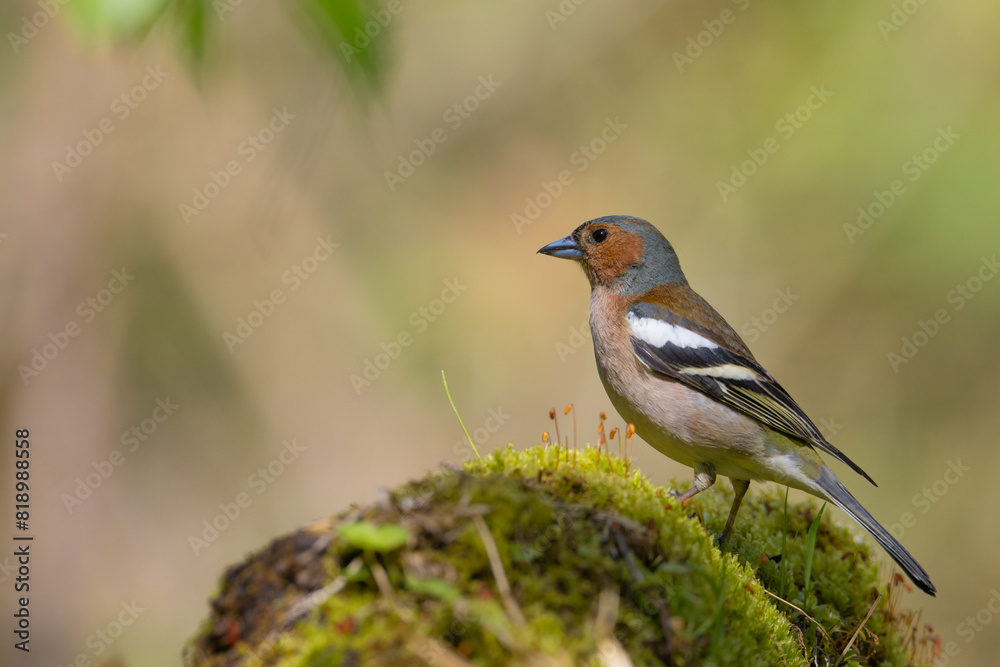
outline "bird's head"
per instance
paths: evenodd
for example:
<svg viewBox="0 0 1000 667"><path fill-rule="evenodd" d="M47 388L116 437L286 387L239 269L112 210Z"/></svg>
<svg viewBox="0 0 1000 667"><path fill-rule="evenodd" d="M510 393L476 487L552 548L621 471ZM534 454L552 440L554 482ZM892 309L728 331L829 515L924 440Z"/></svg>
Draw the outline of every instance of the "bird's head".
<svg viewBox="0 0 1000 667"><path fill-rule="evenodd" d="M576 260L582 265L593 289L599 286L620 294L644 293L656 285L687 282L672 246L655 226L642 219L628 216L606 216L585 222L569 235L543 247L537 252L560 258Z"/></svg>

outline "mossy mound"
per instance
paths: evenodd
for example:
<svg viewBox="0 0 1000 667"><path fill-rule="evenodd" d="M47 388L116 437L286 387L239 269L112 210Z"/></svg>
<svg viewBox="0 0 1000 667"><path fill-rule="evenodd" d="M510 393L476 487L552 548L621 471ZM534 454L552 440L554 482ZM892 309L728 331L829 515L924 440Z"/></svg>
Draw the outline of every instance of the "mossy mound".
<svg viewBox="0 0 1000 667"><path fill-rule="evenodd" d="M817 535L809 594L803 590L808 528L820 507L812 502L785 506L780 490L748 495L724 554L713 542L727 515L733 494L720 483L685 508L622 461L587 447L575 456L537 446L521 452L509 447L457 470L447 470L398 488L370 507L353 509L279 539L225 573L210 616L185 652L191 665L704 665L916 665L913 653L919 642L902 630L914 626L912 613L895 609L901 584L881 585L879 569L865 544L846 528L823 518ZM765 589L798 607L773 598Z"/></svg>

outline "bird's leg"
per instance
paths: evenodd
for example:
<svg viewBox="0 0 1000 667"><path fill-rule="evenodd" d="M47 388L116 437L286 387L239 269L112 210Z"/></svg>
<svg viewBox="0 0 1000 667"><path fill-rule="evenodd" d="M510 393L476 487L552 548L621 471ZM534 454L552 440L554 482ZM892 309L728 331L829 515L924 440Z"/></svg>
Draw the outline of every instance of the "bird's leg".
<svg viewBox="0 0 1000 667"><path fill-rule="evenodd" d="M713 464L709 463L698 463L694 469L694 477L692 485L688 490L676 496L677 500L684 506L698 493L708 488L713 485L716 479L716 472Z"/></svg>
<svg viewBox="0 0 1000 667"><path fill-rule="evenodd" d="M732 529L741 503L750 485L750 481L741 479L731 478L731 482L734 488L735 496L730 513L722 534L719 538L719 543L720 547L724 545Z"/></svg>

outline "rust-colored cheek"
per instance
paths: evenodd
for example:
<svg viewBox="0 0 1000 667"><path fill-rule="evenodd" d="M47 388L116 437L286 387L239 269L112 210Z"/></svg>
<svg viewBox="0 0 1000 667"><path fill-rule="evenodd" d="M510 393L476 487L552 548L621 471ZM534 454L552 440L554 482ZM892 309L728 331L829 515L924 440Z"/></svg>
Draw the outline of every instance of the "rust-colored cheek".
<svg viewBox="0 0 1000 667"><path fill-rule="evenodd" d="M621 232L619 228L611 227L612 234L606 243L595 247L597 251L591 259L591 267L598 284L609 284L626 273L629 267L639 262L644 254L644 243L640 236Z"/></svg>

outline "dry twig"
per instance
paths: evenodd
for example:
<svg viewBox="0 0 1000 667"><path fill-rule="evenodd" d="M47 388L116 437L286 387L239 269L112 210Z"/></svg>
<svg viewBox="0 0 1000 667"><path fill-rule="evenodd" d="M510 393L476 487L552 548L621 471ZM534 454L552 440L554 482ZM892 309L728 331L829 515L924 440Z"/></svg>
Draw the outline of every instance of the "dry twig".
<svg viewBox="0 0 1000 667"><path fill-rule="evenodd" d="M482 516L478 515L473 515L473 520L486 550L492 571L497 584L498 591L508 613L517 625L523 625L527 622L513 597L496 544Z"/></svg>

